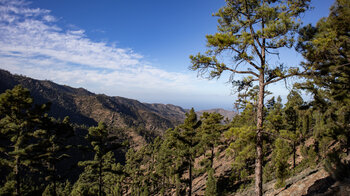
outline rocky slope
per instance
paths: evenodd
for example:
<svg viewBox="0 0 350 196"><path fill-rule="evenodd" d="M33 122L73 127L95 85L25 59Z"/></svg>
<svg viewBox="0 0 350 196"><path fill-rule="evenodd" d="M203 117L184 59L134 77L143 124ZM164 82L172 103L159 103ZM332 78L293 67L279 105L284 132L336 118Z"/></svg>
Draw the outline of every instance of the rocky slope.
<svg viewBox="0 0 350 196"><path fill-rule="evenodd" d="M147 140L147 137L153 137L162 135L164 131L177 125L183 122L187 110L175 105L167 104L154 104L142 103L136 100L119 97L113 97L101 94L94 94L82 88L74 88L64 85L60 85L46 80L42 81L19 75L14 75L7 71L0 69L0 93L2 93L7 89L12 89L15 85L20 84L24 87L29 89L36 103L40 104L50 102L52 103L50 114L55 117L63 119L65 116L69 116L72 122L78 124L83 124L88 126L95 125L100 121L104 122L111 127L122 128L129 132L135 131L137 133L126 133L134 139L138 136ZM223 110L218 111L225 116L230 112ZM136 139L135 143L144 141L140 141L140 139ZM199 114L204 113L200 111Z"/></svg>
<svg viewBox="0 0 350 196"><path fill-rule="evenodd" d="M350 180L340 182L333 179L330 174L325 171L322 166L314 168L309 168L305 170L297 175L288 179L285 187L278 189L274 189L275 180L268 183L264 184L264 195L269 196L350 196ZM231 195L238 196L254 196L255 194L253 188L249 188L251 189Z"/></svg>
<svg viewBox="0 0 350 196"><path fill-rule="evenodd" d="M350 196L350 176L342 181L338 181L323 168L322 164L321 164L313 168L308 168L286 180L286 186L282 188L275 188L276 180L273 180L263 185L264 196ZM225 156L225 153L222 151L217 158L214 159L215 175L218 181L218 185L219 195L236 196L255 196L254 187L251 187L243 191L239 191L235 193L231 191L239 188L230 180L233 158L229 156ZM193 195L200 196L205 196L205 184L208 176L204 174L196 177L193 182Z"/></svg>
<svg viewBox="0 0 350 196"><path fill-rule="evenodd" d="M137 131L137 135L145 136L149 135L153 136L162 135L164 131L179 124L184 120L186 111L180 107L172 105L156 104L150 104L142 103L138 101L121 97L112 97L101 94L94 94L82 88L74 88L63 85L59 85L50 81L42 81L29 78L24 76L14 75L4 70L0 70L0 93L2 93L7 89L12 89L15 85L20 84L24 87L29 89L36 103L40 104L50 102L52 103L51 108L50 115L62 119L66 116L70 116L71 121L77 124L81 124L89 126L94 125L101 121L112 127L125 129L127 132L131 130ZM134 138L135 134L127 134Z"/></svg>
<svg viewBox="0 0 350 196"><path fill-rule="evenodd" d="M266 196L349 196L350 194L350 170L350 166L337 168L332 165L333 168L327 172L324 168L324 162L322 162L317 165L305 169L286 179L286 185L281 188L275 188L276 180L269 181L263 185L263 195ZM227 148L226 144L215 148L215 153L219 153L214 159L215 176L217 179L219 195L236 196L254 196L255 194L253 185L244 190L239 190L239 184L233 182L231 178L232 164L235 159L231 156L227 156L225 149ZM202 174L195 177L193 181L193 195L201 196L205 195L206 182L208 178L206 174ZM300 148L302 146L298 146L296 155L297 157L297 164L299 164L304 158L301 153ZM350 163L350 153L347 156L342 158L343 163ZM314 145L314 141L310 139L305 142L305 145ZM196 158L197 168L200 168L198 164L202 157ZM336 142L328 148L333 148L337 145ZM344 178L341 182L339 177L340 173ZM292 160L290 160L290 164L292 164Z"/></svg>

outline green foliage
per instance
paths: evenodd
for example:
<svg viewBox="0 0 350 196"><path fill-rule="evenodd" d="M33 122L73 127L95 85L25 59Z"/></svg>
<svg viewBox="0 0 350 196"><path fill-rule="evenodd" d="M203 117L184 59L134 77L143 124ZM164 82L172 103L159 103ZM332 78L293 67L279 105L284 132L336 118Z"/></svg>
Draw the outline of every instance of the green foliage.
<svg viewBox="0 0 350 196"><path fill-rule="evenodd" d="M255 140L256 136L255 127L249 126L242 126L240 127L231 127L225 134L226 138L233 140L230 144L227 150L228 153L233 155L235 159L233 165L233 175L236 180L243 180L241 181L251 180L250 177L254 171L253 165L254 166L256 152L255 147Z"/></svg>
<svg viewBox="0 0 350 196"><path fill-rule="evenodd" d="M192 194L192 182L197 170L194 166L195 159L201 155L205 155L205 165L204 169L208 171L212 166L214 159L214 149L220 142L221 134L224 128L221 123L223 116L216 113L204 113L200 122L198 121L196 114L193 109L187 113L184 123L173 129L169 129L165 132L164 139L156 138L153 142L142 147L137 151L130 149L127 153L125 171L128 175L127 179L130 183L129 188L133 195L147 195L158 194L165 195L175 189L176 195L183 195L187 191L189 195Z"/></svg>
<svg viewBox="0 0 350 196"><path fill-rule="evenodd" d="M300 88L305 89L313 94L315 100L310 104L317 113L314 132L317 141L320 142L323 158L325 158L328 152L322 150L326 150L333 140L339 140L339 147L333 149L341 154L345 150L349 149L350 111L350 89L349 85L350 79L350 62L349 58L350 54L349 42L350 42L349 32L350 2L347 0L337 0L330 10L329 16L320 20L315 27L309 25L300 30L299 35L300 35L298 49L307 61L302 64L310 70L308 81L299 85Z"/></svg>
<svg viewBox="0 0 350 196"><path fill-rule="evenodd" d="M214 175L214 169L210 168L208 172L207 171L208 175L208 178L206 183L205 196L214 196L218 195L217 186L217 181Z"/></svg>
<svg viewBox="0 0 350 196"><path fill-rule="evenodd" d="M287 97L288 100L284 109L284 118L286 131L281 135L285 138L290 140L290 144L292 148L293 158L293 168L297 167L296 166L296 146L301 144L302 140L304 139L305 135L308 130L304 131L303 131L302 127L303 125L302 120L305 116L307 118L304 111L299 109L300 108L301 108L304 103L304 102L299 92L295 90L291 90Z"/></svg>
<svg viewBox="0 0 350 196"><path fill-rule="evenodd" d="M72 187L71 183L67 180L67 181L63 183L61 182L57 183L56 188L55 188L53 184L51 184L47 185L47 186L42 194L44 196L55 196L55 195L59 196L63 196L70 195L71 191L72 191Z"/></svg>
<svg viewBox="0 0 350 196"><path fill-rule="evenodd" d="M230 124L230 128L224 134L226 140L230 142L226 152L234 157L232 176L236 181L240 181L248 183L252 180L251 176L254 172L254 166L256 154L256 150L255 146L256 136L255 116L256 110L250 102L247 102L246 106L242 112L234 117Z"/></svg>
<svg viewBox="0 0 350 196"><path fill-rule="evenodd" d="M184 190L184 180L181 178L188 168L187 165L187 160L184 159L183 148L182 143L180 140L180 132L178 128L174 128L176 129L170 129L166 131L165 139L163 143L162 148L164 154L162 154L168 157L163 162L167 165L171 165L172 166L167 168L168 177L170 178L169 182L175 186L176 190L176 195L180 195ZM165 165L162 165L163 168Z"/></svg>
<svg viewBox="0 0 350 196"><path fill-rule="evenodd" d="M205 111L201 117L202 125L201 123L199 137L200 137L200 141L198 145L199 150L198 153L206 155L205 156L205 158L203 162L208 162L205 165L206 170L210 169L208 168L213 168L214 156L215 156L214 152L214 148L218 146L220 143L221 134L222 134L224 127L221 123L223 119L222 115L218 113L206 113Z"/></svg>
<svg viewBox="0 0 350 196"><path fill-rule="evenodd" d="M255 116L256 112L256 109L252 104L248 103L244 109L240 114L235 116L231 122L232 126L252 126L256 126L256 120Z"/></svg>
<svg viewBox="0 0 350 196"><path fill-rule="evenodd" d="M88 135L86 137L91 143L92 148L95 153L94 159L85 161L79 162L79 166L84 167L84 171L79 177L78 181L74 184L72 194L74 195L85 194L89 195L116 194L118 194L114 192L121 190L116 187L112 187L120 183L122 176L117 175L122 173L122 169L121 165L116 163L112 150L120 146L120 145L113 142L115 138L109 137L109 133L108 129L104 123L99 123L97 127L90 127Z"/></svg>
<svg viewBox="0 0 350 196"><path fill-rule="evenodd" d="M285 179L288 177L289 173L289 168L290 166L288 162L289 155L291 154L292 150L289 146L287 142L285 140L278 138L275 142L275 147L272 156L272 160L271 160L275 170L275 175L277 179L277 181L275 185L276 188L279 188L285 186Z"/></svg>
<svg viewBox="0 0 350 196"><path fill-rule="evenodd" d="M73 146L67 143L67 139L74 136L74 132L73 128L70 124L69 117L65 117L63 121L61 122L49 117L45 116L41 122L41 129L34 133L36 139L38 139L38 144L34 149L37 155L38 160L44 167L43 172L45 176L45 183L49 184L46 188L50 187L49 192L51 194L56 195L56 190L60 184L59 181L62 180L60 175L58 173L57 165L63 160L70 158L70 155L67 154L68 150Z"/></svg>
<svg viewBox="0 0 350 196"><path fill-rule="evenodd" d="M171 130L167 130L164 141L161 141L161 145L159 146L159 150L155 158L156 160L155 171L159 177L159 184L158 182L159 188L158 186L159 192L163 195L165 195L165 193L170 191L171 184L175 184L175 180L174 179L175 173L181 173L177 171L178 161L176 162L173 160L177 160L176 151L174 144L174 142L171 138Z"/></svg>
<svg viewBox="0 0 350 196"><path fill-rule="evenodd" d="M332 176L332 178L338 181L344 181L349 179L350 173L350 161L348 160L342 160L342 157L339 157L337 153L330 153L325 160L324 165L325 170Z"/></svg>
<svg viewBox="0 0 350 196"><path fill-rule="evenodd" d="M136 195L140 194L141 189L144 176L143 174L142 176L142 164L143 156L141 152L142 151L139 151L137 152L132 149L129 149L126 155L126 159L125 172L130 176L131 180L131 190L132 194Z"/></svg>
<svg viewBox="0 0 350 196"><path fill-rule="evenodd" d="M275 170L274 166L271 161L267 163L264 167L263 178L263 182L265 183L269 182L274 179L276 178L274 168Z"/></svg>
<svg viewBox="0 0 350 196"><path fill-rule="evenodd" d="M25 194L25 192L34 191L39 191L31 189L40 189L41 187L33 185L29 183L38 183L38 178L33 179L33 175L28 175L39 170L35 165L38 161L36 159L38 155L35 151L37 145L35 136L37 132L41 132L40 128L41 120L46 116L45 112L49 109L47 104L33 106L33 101L28 90L19 85L10 90L6 90L6 92L0 95L0 129L1 137L6 139L1 145L0 152L1 154L0 159L1 165L5 166L8 170L8 175L7 182L2 189L6 192L15 190L11 194L20 195ZM27 176L29 181L30 182L24 180ZM26 191L22 193L21 189L26 190ZM31 187L28 190L27 187Z"/></svg>
<svg viewBox="0 0 350 196"><path fill-rule="evenodd" d="M285 77L287 73L292 74L296 74L299 70L291 69L287 70L284 66L271 67L269 63L265 63L266 59L266 50L269 51L285 47L292 48L294 41L294 33L298 30L299 24L297 17L308 8L309 0L300 1L282 0L277 2L234 0L228 0L223 8L219 9L215 16L219 17L218 22L218 32L213 35L207 35L207 46L210 48L205 55L199 54L194 56L190 56L192 63L191 70L198 70L201 75L207 74L209 78L219 78L224 71L229 71L233 74L247 74L251 75L240 81L241 86L250 86L259 73L251 71L253 69L244 69L244 72L237 68L241 63L257 70L262 69L266 69L264 74L268 81L281 77ZM231 66L226 63L219 62L216 56L229 51L233 57L235 65ZM256 64L256 62L261 62L261 64Z"/></svg>
<svg viewBox="0 0 350 196"><path fill-rule="evenodd" d="M310 167L314 168L317 164L318 159L317 158L317 154L312 146L306 147L307 146L303 146L301 149L301 153L303 157L303 161L306 166Z"/></svg>
<svg viewBox="0 0 350 196"><path fill-rule="evenodd" d="M127 153L127 159L125 167L126 172L130 178L132 194L136 195L140 194L143 195L147 195L154 194L161 191L159 189L167 189L167 182L163 182L168 180L169 170L168 166L171 167L169 163L168 155L171 156L165 151L163 142L158 136L152 143L148 144L137 151L130 149Z"/></svg>
<svg viewBox="0 0 350 196"><path fill-rule="evenodd" d="M202 122L197 120L197 116L193 108L189 111L191 112L186 113L186 118L183 124L178 126L178 127L174 130L179 132L177 136L178 144L177 148L179 153L179 158L182 159L182 163L183 165L187 165L189 174L188 184L189 190L188 194L191 195L192 193L192 184L194 168L194 160L197 154L198 147L199 141L198 133L198 129Z"/></svg>
<svg viewBox="0 0 350 196"><path fill-rule="evenodd" d="M270 129L270 131L278 131L284 128L283 115L283 109L282 111L283 106L281 102L282 100L280 96L277 98L277 102L274 101L274 96L271 100L272 103L273 101L273 104L271 104L269 109L268 110L268 114L266 118L267 124L266 122L266 127Z"/></svg>
<svg viewBox="0 0 350 196"><path fill-rule="evenodd" d="M120 175L122 172L122 167L120 164L116 164L116 161L114 157L114 153L111 151L109 151L99 159L96 154L94 160L81 162L80 161L79 166L84 166L84 171L79 177L78 181L73 185L72 195L100 195L98 194L105 195L121 195L120 188L121 181L123 177Z"/></svg>

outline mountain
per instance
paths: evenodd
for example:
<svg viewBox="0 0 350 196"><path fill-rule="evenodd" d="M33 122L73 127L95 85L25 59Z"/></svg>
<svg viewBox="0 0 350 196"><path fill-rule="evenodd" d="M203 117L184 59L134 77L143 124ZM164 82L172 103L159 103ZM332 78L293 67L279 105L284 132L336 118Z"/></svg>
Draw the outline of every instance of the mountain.
<svg viewBox="0 0 350 196"><path fill-rule="evenodd" d="M64 85L60 85L47 80L37 80L21 75L14 75L9 72L4 70L0 70L0 93L2 93L7 89L12 89L15 85L20 84L24 87L29 89L36 103L39 104L50 102L52 103L50 113L53 117L62 119L66 116L70 116L71 121L77 124L90 126L96 124L101 121L114 128L119 128L127 130L127 135L137 143L141 143L145 142L150 138L163 135L164 131L177 125L182 123L188 110L182 108L171 104L155 104L143 103L136 100L115 96L111 97L103 94L95 94L82 88L74 88ZM205 110L208 112L217 111L231 120L233 113L222 109L216 109L214 110ZM200 116L204 111L198 111Z"/></svg>
<svg viewBox="0 0 350 196"><path fill-rule="evenodd" d="M30 90L32 96L37 104L51 102L51 106L50 115L54 117L63 119L66 115L70 117L72 123L89 126L94 125L101 121L112 127L125 129L128 136L135 140L140 140L140 135L145 141L148 137L154 137L163 134L164 131L181 123L185 117L186 110L178 106L161 104L150 104L142 103L136 100L119 97L112 97L101 94L94 94L82 88L74 88L64 85L60 85L46 80L42 81L19 75L12 75L9 71L0 70L0 93L2 93L7 89L12 89L15 85L20 84L24 87ZM143 141L134 141L138 143Z"/></svg>
<svg viewBox="0 0 350 196"><path fill-rule="evenodd" d="M198 116L201 116L204 112L211 113L219 113L224 116L224 119L232 120L231 119L237 114L233 111L231 111L220 108L215 108L217 109L201 110L196 112Z"/></svg>

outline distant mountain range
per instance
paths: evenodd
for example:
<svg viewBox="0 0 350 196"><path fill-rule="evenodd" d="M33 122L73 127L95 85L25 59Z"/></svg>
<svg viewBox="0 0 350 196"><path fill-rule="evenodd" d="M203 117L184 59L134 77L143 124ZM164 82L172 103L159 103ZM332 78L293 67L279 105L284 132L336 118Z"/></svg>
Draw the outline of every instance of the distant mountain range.
<svg viewBox="0 0 350 196"><path fill-rule="evenodd" d="M74 88L64 85L60 85L50 81L44 80L37 80L24 76L18 75L14 75L7 71L0 69L0 93L2 93L7 89L12 89L15 85L20 84L24 87L29 89L36 103L42 104L48 102L52 103L50 114L55 117L63 119L65 116L69 116L72 122L78 124L83 124L88 126L95 125L101 121L105 122L109 126L121 128L132 128L138 133L135 135L140 135L140 132L147 133L151 132L153 136L162 135L167 128L172 128L184 121L185 113L189 110L170 104L156 104L142 103L136 100L115 96L113 97L101 94L95 94L82 88ZM219 112L230 120L234 116L234 112L221 109L214 109L212 110L198 111L199 116L204 112Z"/></svg>

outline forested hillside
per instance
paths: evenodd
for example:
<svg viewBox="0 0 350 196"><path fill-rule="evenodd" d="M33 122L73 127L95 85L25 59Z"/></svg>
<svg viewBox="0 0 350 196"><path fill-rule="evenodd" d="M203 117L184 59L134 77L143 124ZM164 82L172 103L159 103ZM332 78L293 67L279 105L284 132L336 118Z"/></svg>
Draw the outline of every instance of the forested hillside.
<svg viewBox="0 0 350 196"><path fill-rule="evenodd" d="M218 33L207 35L208 52L190 56L191 64L190 68L201 76L213 79L221 77L225 71L231 74L229 81L237 92L237 99L233 102L238 111L228 119L216 111L205 111L185 110L175 105L149 104L125 98L94 94L83 89L77 89L47 81L40 81L0 71L0 138L0 195L190 195L350 195L350 7L350 0L336 0L327 18L321 18L316 26L302 25L298 19L310 7L309 0L254 1L248 0L227 0L225 6L214 15L219 18ZM277 54L281 48L298 51L305 60L297 67L281 64L276 66L270 57ZM290 90L286 101L266 90L267 86L290 77L299 78ZM220 56L231 54L229 63ZM245 78L236 78L241 73Z"/></svg>

